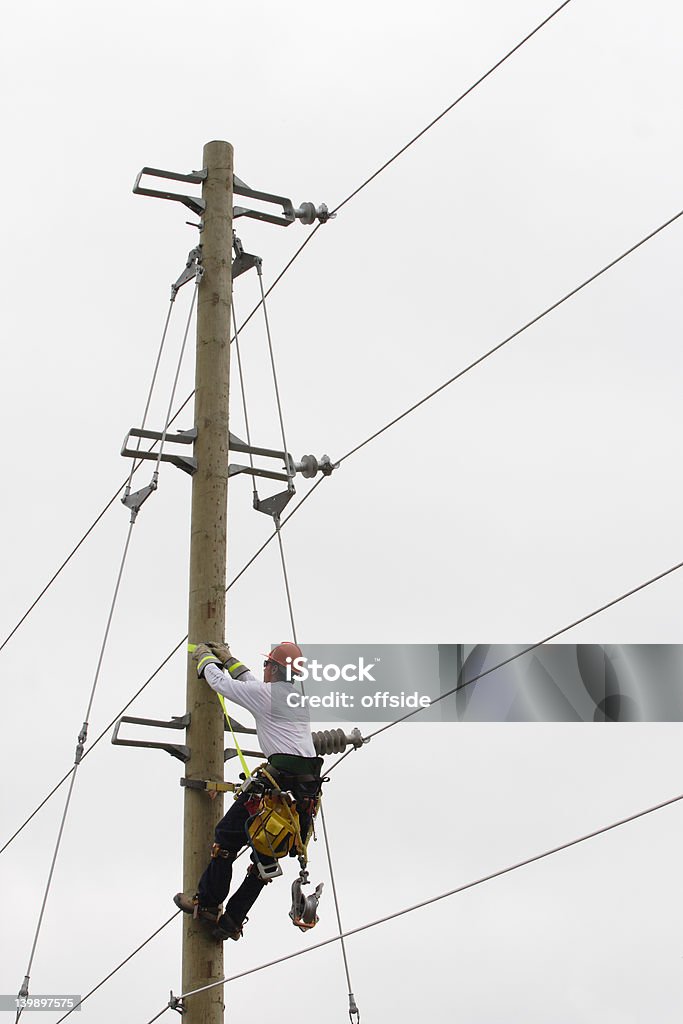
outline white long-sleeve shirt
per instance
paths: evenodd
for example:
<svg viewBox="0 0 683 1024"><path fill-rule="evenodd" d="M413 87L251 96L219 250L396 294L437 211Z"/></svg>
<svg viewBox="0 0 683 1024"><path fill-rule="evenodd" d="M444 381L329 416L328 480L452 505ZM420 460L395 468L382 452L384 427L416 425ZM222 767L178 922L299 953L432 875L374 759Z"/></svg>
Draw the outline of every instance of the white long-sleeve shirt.
<svg viewBox="0 0 683 1024"><path fill-rule="evenodd" d="M287 700L289 694L298 693L290 682L265 683L248 670L235 680L215 664L209 664L204 671L204 678L215 691L249 711L254 717L257 734L262 751L268 757L277 753L309 757L315 757L316 753L311 734L309 713L307 709L291 705Z"/></svg>

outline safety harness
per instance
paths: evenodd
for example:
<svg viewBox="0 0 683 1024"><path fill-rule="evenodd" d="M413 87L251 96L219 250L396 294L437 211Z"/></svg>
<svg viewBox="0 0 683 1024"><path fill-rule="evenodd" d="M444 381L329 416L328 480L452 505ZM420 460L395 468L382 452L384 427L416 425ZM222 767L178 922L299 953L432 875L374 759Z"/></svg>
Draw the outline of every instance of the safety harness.
<svg viewBox="0 0 683 1024"><path fill-rule="evenodd" d="M307 844L320 803L320 790L323 781L318 774L293 774L269 761L257 767L250 779L246 779L240 790L248 796L245 806L249 814L245 827L246 837L254 855L255 866L261 879L266 883L283 873L277 860L289 855L298 857L300 868L299 877L292 884L292 904L289 915L294 925L304 932L318 924L317 910L323 887L321 882L310 895L304 895L302 888L310 883L307 868ZM297 783L315 783L315 796L309 797L293 794L282 787L282 781L291 782L294 788ZM307 835L302 837L299 810L305 813L312 825ZM286 763L289 759L287 755L273 755ZM281 770L285 776L284 781L279 778ZM268 858L268 862L263 862L262 857Z"/></svg>

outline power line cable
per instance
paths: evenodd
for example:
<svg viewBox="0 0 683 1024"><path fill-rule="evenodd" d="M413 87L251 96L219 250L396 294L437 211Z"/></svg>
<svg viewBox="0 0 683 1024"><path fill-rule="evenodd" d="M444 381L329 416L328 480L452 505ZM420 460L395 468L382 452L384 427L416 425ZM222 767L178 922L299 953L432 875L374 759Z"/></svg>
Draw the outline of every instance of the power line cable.
<svg viewBox="0 0 683 1024"><path fill-rule="evenodd" d="M364 189L376 178L471 93L534 36L569 4L572 0L563 0L565 1L541 22L461 94L423 129L419 132L391 157L386 161L361 184L331 211L332 215L336 213Z"/></svg>
<svg viewBox="0 0 683 1024"><path fill-rule="evenodd" d="M56 1024L61 1024L74 1012L82 1007L83 1003L98 990L147 945L178 916L181 911L176 911L159 927L134 950L99 982L57 1021Z"/></svg>
<svg viewBox="0 0 683 1024"><path fill-rule="evenodd" d="M158 1013L147 1022L147 1024L154 1024L162 1015L166 1013L166 1011L170 1009L170 1005L167 1005Z"/></svg>
<svg viewBox="0 0 683 1024"><path fill-rule="evenodd" d="M347 452L339 461L341 463L360 450L393 426L486 360L505 346L566 302L642 246L674 223L683 215L682 209L604 266L550 305L523 325L447 380Z"/></svg>
<svg viewBox="0 0 683 1024"><path fill-rule="evenodd" d="M578 625L583 623L639 592L683 567L683 562L679 562L641 584L625 592L591 612L575 620L568 625L550 634L542 640L525 648L494 666L460 683L432 700L431 706L450 696L499 669L545 645ZM398 724L412 717L425 708L419 708L402 716L394 721L374 731L364 738L367 741Z"/></svg>
<svg viewBox="0 0 683 1024"><path fill-rule="evenodd" d="M376 927L498 878L578 845L677 803L683 800L683 793L666 800L551 848L440 894L379 918L315 944L199 988L187 992L175 998L179 1001L221 985L227 984L244 977L306 954L340 940Z"/></svg>
<svg viewBox="0 0 683 1024"><path fill-rule="evenodd" d="M259 965L204 987L190 991L175 998L181 1000L216 986L226 984L311 952L340 940L398 918L480 885L563 851L663 809L683 800L683 793L673 797L554 847L443 893L332 937L313 945ZM81 1004L130 960L176 917L176 913L159 927L139 946L82 999ZM76 1006L56 1022L62 1024ZM167 1005L153 1020L157 1019L171 1006Z"/></svg>

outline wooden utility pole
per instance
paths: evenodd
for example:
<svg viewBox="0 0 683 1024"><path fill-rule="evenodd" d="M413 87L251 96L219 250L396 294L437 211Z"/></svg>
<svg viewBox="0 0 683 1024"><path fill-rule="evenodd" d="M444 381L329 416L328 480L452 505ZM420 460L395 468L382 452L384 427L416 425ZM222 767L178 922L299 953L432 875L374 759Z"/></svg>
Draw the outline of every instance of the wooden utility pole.
<svg viewBox="0 0 683 1024"><path fill-rule="evenodd" d="M203 275L198 290L195 411L197 470L193 477L192 493L188 636L191 643L224 639L227 544L227 502L229 447L228 407L229 401L233 164L233 148L228 142L212 141L204 147L202 167L208 172L201 192L206 205L201 236ZM190 659L187 680L187 708L192 718L185 737L192 754L186 768L186 778L224 780L224 726L222 708L206 681L197 678L195 663ZM184 789L183 889L193 893L208 861L214 829L223 812L221 795L212 802L204 791ZM182 986L184 992L223 978L223 945L210 937L208 930L188 915L183 915ZM223 992L222 985L188 999L184 1024L223 1024Z"/></svg>

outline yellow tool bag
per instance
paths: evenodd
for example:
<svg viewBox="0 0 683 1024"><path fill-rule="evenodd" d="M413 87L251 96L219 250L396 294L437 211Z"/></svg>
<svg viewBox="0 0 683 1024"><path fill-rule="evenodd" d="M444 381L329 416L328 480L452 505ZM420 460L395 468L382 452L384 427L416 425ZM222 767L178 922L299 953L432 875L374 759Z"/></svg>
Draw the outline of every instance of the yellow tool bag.
<svg viewBox="0 0 683 1024"><path fill-rule="evenodd" d="M296 809L291 809L286 796L267 792L262 798L259 809L248 824L248 831L253 848L256 852L268 857L280 858L288 855L293 848L297 846L297 852L303 852Z"/></svg>

